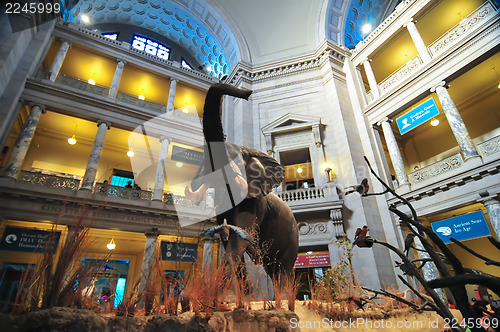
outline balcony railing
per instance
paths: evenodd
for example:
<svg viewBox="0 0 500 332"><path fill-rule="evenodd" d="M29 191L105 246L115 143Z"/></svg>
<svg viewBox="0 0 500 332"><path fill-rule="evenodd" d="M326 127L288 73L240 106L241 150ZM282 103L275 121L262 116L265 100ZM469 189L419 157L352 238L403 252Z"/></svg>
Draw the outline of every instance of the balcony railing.
<svg viewBox="0 0 500 332"><path fill-rule="evenodd" d="M202 119L202 118L197 115L189 113L185 113L178 109L173 111L173 116L176 118L182 119L199 124L201 123Z"/></svg>
<svg viewBox="0 0 500 332"><path fill-rule="evenodd" d="M118 101L122 101L129 104L155 111L159 113L161 113L165 112L166 106L148 101L139 99L135 96L130 95L120 92L117 99Z"/></svg>
<svg viewBox="0 0 500 332"><path fill-rule="evenodd" d="M94 193L99 193L110 197L114 197L127 199L138 200L152 200L152 192L138 189L116 186L105 184L99 183L94 185Z"/></svg>
<svg viewBox="0 0 500 332"><path fill-rule="evenodd" d="M460 153L458 153L445 159L432 164L425 167L417 171L410 173L409 176L411 183L414 184L436 177L441 174L448 172L461 167L464 162L462 157Z"/></svg>
<svg viewBox="0 0 500 332"><path fill-rule="evenodd" d="M173 205L192 208L200 209L204 209L206 207L206 203L205 201L197 202L190 200L185 197L180 195L176 195L172 193L165 193L164 196L164 203L168 205Z"/></svg>
<svg viewBox="0 0 500 332"><path fill-rule="evenodd" d="M411 59L391 75L384 80L379 84L381 94L384 93L392 87L393 87L406 78L415 71L421 66L422 62L419 55L417 55Z"/></svg>
<svg viewBox="0 0 500 332"><path fill-rule="evenodd" d="M466 36L477 26L483 22L495 16L497 12L489 0L482 5L460 22L452 28L437 40L431 44L428 48L432 56L438 55L444 52L450 45Z"/></svg>
<svg viewBox="0 0 500 332"><path fill-rule="evenodd" d="M288 203L293 202L301 201L305 203L309 201L325 198L324 188L309 188L307 189L302 189L292 190L277 192L276 195L280 197L284 201Z"/></svg>
<svg viewBox="0 0 500 332"><path fill-rule="evenodd" d="M80 184L80 180L71 178L67 178L54 175L49 175L40 173L36 173L27 171L22 171L18 179L22 182L26 182L46 187L64 189L77 190Z"/></svg>
<svg viewBox="0 0 500 332"><path fill-rule="evenodd" d="M480 154L484 157L488 157L492 155L496 154L500 152L500 136L496 136L477 145Z"/></svg>
<svg viewBox="0 0 500 332"><path fill-rule="evenodd" d="M86 81L82 80L62 74L57 77L56 83L78 89L103 96L106 96L108 93L108 88L104 86L98 84L92 85Z"/></svg>

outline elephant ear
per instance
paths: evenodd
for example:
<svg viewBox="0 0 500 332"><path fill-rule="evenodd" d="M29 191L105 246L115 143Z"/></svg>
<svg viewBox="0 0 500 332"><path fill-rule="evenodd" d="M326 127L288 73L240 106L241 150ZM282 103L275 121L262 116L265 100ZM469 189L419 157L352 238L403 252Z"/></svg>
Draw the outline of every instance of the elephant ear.
<svg viewBox="0 0 500 332"><path fill-rule="evenodd" d="M261 195L265 196L269 194L273 189L281 184L284 177L284 171L282 166L273 158L261 151L251 148L245 147L241 147L241 152L246 165L245 168L248 185L248 193L247 197L256 197Z"/></svg>

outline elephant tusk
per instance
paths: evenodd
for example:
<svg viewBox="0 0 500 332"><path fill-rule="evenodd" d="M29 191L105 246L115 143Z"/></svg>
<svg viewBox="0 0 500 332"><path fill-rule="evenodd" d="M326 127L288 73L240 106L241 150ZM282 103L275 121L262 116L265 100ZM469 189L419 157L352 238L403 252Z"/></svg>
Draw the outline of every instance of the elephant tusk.
<svg viewBox="0 0 500 332"><path fill-rule="evenodd" d="M248 184L246 180L240 175L238 175L235 177L235 181L243 190L247 190L248 188Z"/></svg>
<svg viewBox="0 0 500 332"><path fill-rule="evenodd" d="M185 197L191 200L199 200L205 193L208 188L209 187L205 184L202 184L199 189L193 192L190 188L190 185L187 185L185 189Z"/></svg>

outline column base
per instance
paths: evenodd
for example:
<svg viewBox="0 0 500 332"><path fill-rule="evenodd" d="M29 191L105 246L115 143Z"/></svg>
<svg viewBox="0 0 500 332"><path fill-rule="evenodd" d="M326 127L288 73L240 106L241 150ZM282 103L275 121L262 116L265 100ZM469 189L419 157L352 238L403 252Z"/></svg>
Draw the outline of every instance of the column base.
<svg viewBox="0 0 500 332"><path fill-rule="evenodd" d="M464 163L468 164L466 165L470 165L475 166L473 165L479 166L483 164L483 161L481 156L479 155L475 155L477 156L472 156L465 158L464 159Z"/></svg>
<svg viewBox="0 0 500 332"><path fill-rule="evenodd" d="M400 184L396 189L397 192L401 192L405 193L411 191L411 188L410 183L402 183L404 184Z"/></svg>

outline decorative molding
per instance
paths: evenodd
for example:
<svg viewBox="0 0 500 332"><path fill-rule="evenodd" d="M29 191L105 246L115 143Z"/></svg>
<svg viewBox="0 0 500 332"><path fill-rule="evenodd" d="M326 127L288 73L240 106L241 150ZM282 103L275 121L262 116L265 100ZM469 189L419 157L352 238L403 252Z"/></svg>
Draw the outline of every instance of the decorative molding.
<svg viewBox="0 0 500 332"><path fill-rule="evenodd" d="M464 163L462 156L459 153L438 162L434 163L419 170L411 173L409 175L411 183L415 184L416 183L433 178L439 175L461 167Z"/></svg>
<svg viewBox="0 0 500 332"><path fill-rule="evenodd" d="M159 113L164 113L166 105L163 105L144 100L141 100L134 96L129 95L122 92L119 92L116 100L120 101L137 106L141 108L144 108L155 111Z"/></svg>
<svg viewBox="0 0 500 332"><path fill-rule="evenodd" d="M411 59L391 75L378 84L381 94L385 92L396 85L401 82L414 72L422 65L422 60L418 54Z"/></svg>
<svg viewBox="0 0 500 332"><path fill-rule="evenodd" d="M65 178L57 176L31 172L27 171L21 171L19 178L19 181L47 187L63 189L76 190L80 187L80 180L71 178Z"/></svg>
<svg viewBox="0 0 500 332"><path fill-rule="evenodd" d="M324 234L328 234L329 232L328 226L328 222L321 222L311 223L303 222L299 222L297 226L298 226L299 236L319 235Z"/></svg>
<svg viewBox="0 0 500 332"><path fill-rule="evenodd" d="M490 139L486 141L480 143L477 147L479 151L479 152L483 157L488 156L495 154L497 154L500 150L500 136L496 136L496 137Z"/></svg>
<svg viewBox="0 0 500 332"><path fill-rule="evenodd" d="M104 86L96 84L92 85L85 81L62 74L59 74L56 80L56 83L64 85L78 89L103 96L106 96L108 93L108 88Z"/></svg>

